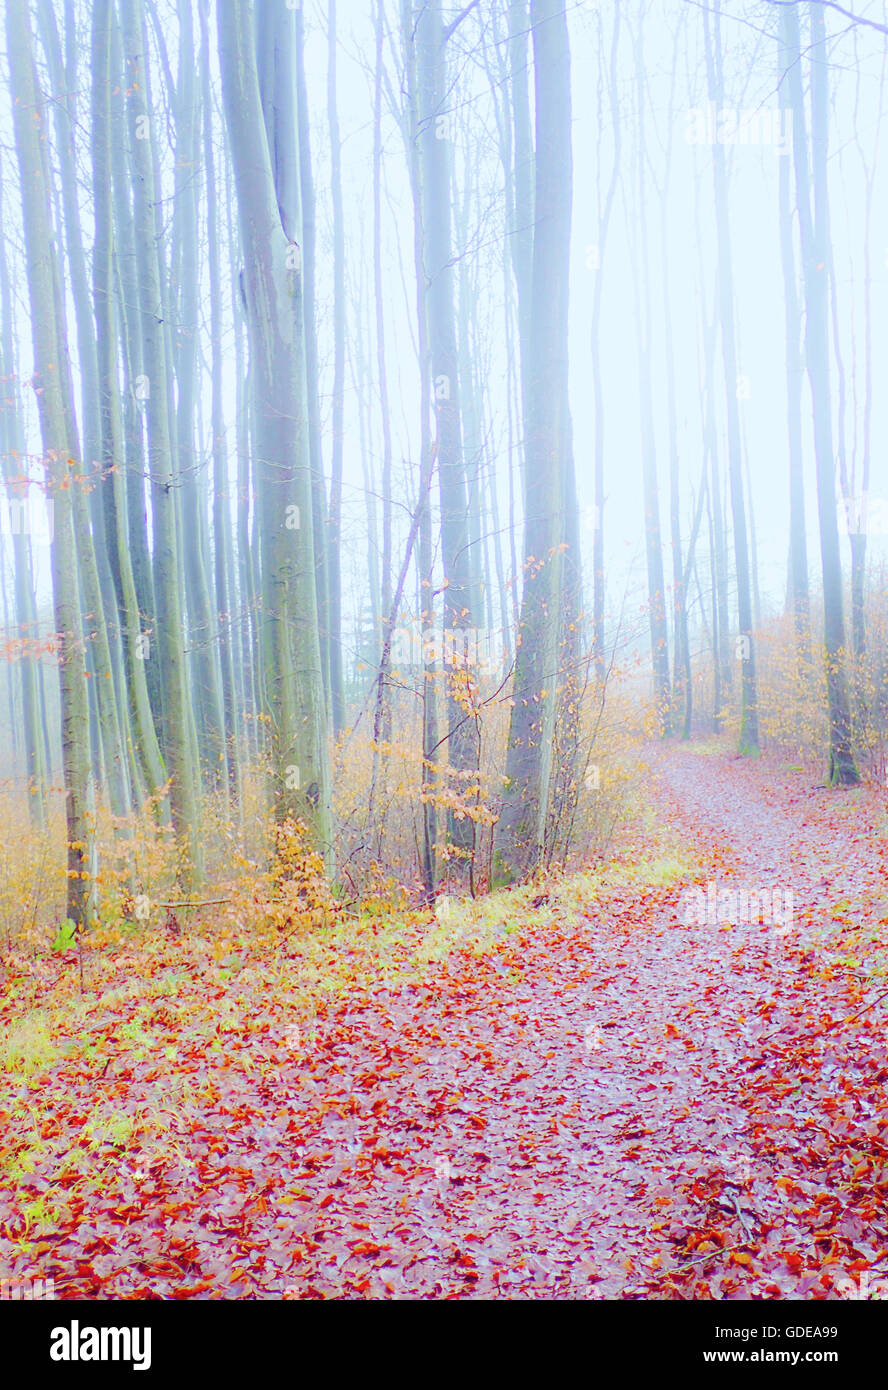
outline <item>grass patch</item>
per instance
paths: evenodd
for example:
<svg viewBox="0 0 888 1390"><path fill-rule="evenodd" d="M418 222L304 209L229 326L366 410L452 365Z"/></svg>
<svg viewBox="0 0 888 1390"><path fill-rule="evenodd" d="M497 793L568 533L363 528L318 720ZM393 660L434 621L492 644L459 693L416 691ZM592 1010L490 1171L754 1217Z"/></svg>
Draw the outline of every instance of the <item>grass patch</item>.
<svg viewBox="0 0 888 1390"><path fill-rule="evenodd" d="M46 1014L42 1011L35 1011L7 1024L0 1042L0 1064L5 1072L25 1076L31 1076L46 1070L54 1064L62 1054L51 1035Z"/></svg>
<svg viewBox="0 0 888 1390"><path fill-rule="evenodd" d="M722 737L714 735L706 738L691 739L680 744L680 750L695 756L711 757L720 755L733 751L733 743Z"/></svg>

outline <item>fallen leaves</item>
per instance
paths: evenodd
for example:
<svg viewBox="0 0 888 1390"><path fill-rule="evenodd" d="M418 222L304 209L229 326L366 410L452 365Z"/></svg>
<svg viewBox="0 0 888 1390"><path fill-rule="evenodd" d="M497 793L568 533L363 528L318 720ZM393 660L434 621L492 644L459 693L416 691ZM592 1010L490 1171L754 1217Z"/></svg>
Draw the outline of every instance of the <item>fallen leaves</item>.
<svg viewBox="0 0 888 1390"><path fill-rule="evenodd" d="M870 924L885 877L885 847L873 827L850 842L828 803L801 814L762 764L748 767L670 754L659 804L708 872L725 881L759 872L762 860L795 876L799 939L736 925L683 927L676 916L682 881L643 872L645 845L584 903L579 880L551 887L536 911L525 894L521 930L459 941L441 958L418 959L429 924L406 913L402 926L349 924L349 946L329 927L272 945L226 936L209 949L187 934L153 940L139 991L119 990L77 1017L60 1005L30 1049L33 1073L8 1073L0 1106L0 1263L4 1277L54 1275L62 1297L694 1297L834 1297L842 1279L875 1278L888 1267L888 1058L878 980L885 964L854 923ZM840 855L842 882L821 871L826 857ZM17 1005L7 997L0 1025ZM233 974L220 986L219 962Z"/></svg>

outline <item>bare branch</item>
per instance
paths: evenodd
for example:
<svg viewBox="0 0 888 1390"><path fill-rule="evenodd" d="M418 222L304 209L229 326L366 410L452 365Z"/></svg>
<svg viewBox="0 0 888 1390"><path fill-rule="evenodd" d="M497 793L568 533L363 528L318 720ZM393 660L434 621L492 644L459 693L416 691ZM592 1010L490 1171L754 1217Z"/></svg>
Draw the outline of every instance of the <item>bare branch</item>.
<svg viewBox="0 0 888 1390"><path fill-rule="evenodd" d="M856 24L860 24L888 35L888 25L882 24L876 21L852 12L834 0L813 0L813 3L818 3L836 11ZM799 4L801 0L766 0L767 3L774 7L784 7L788 5Z"/></svg>
<svg viewBox="0 0 888 1390"><path fill-rule="evenodd" d="M451 23L445 28L442 39L442 46L446 44L455 31L466 17L478 6L480 0L471 0Z"/></svg>

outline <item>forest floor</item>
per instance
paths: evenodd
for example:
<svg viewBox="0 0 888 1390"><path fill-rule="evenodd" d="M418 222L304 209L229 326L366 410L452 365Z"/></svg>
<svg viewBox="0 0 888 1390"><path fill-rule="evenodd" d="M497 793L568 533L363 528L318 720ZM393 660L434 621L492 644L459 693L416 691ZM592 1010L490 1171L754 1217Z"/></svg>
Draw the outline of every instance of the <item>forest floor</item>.
<svg viewBox="0 0 888 1390"><path fill-rule="evenodd" d="M7 1278L53 1276L57 1298L327 1297L820 1298L888 1292L888 998L888 819L884 794L868 786L836 793L776 759L739 760L715 743L648 748L650 815L608 869L493 898L440 929L419 914L401 928L366 922L325 939L326 966L297 935L268 947L157 933L94 965L87 998L74 994L75 963L53 959L41 973L25 959L6 961L0 1019L7 1067L0 1078L0 1274ZM690 886L778 891L779 922L697 921L686 911Z"/></svg>

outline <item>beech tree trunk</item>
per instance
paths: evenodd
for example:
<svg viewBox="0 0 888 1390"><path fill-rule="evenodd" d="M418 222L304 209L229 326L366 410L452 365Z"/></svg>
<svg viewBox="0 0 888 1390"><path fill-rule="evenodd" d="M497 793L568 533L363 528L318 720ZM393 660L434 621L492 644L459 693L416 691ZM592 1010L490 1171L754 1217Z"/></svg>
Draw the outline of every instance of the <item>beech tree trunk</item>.
<svg viewBox="0 0 888 1390"><path fill-rule="evenodd" d="M830 397L828 302L830 252L827 170L828 138L828 85L823 8L813 2L808 9L817 53L811 69L811 162L808 153L808 129L802 88L799 17L796 5L780 9L784 53L788 62L787 81L793 115L793 152L800 225L806 308L805 354L812 399L824 608L824 638L829 716L828 778L831 784L853 785L860 781L851 746L851 726L845 663L845 640Z"/></svg>
<svg viewBox="0 0 888 1390"><path fill-rule="evenodd" d="M493 882L503 884L527 875L540 863L544 852L551 768L545 737L553 722L562 588L561 544L563 532L564 458L570 447L570 425L567 407L568 354L567 325L572 178L570 56L566 16L558 0L531 0L536 108L535 196L531 319L527 381L524 488L524 580L509 728L503 808L494 833Z"/></svg>
<svg viewBox="0 0 888 1390"><path fill-rule="evenodd" d="M295 816L305 821L318 848L332 862L329 753L317 611L311 465L308 428L300 209L299 143L296 116L293 12L270 1L253 6L242 0L217 7L218 35L224 106L234 168L244 266L243 279L249 339L258 514L260 519L262 600L260 619L264 709L271 737L272 801L277 820Z"/></svg>
<svg viewBox="0 0 888 1390"><path fill-rule="evenodd" d="M53 539L51 553L54 618L59 661L61 734L67 846L67 914L78 930L93 924L95 905L93 862L95 835L95 805L89 758L89 722L71 498L71 445L67 425L72 416L71 403L64 400L65 378L60 366L68 357L58 320L55 288L57 248L51 225L45 111L38 92L29 14L24 4L6 7L6 29L16 149L18 159L35 369L33 381L37 397L49 500L52 504Z"/></svg>

